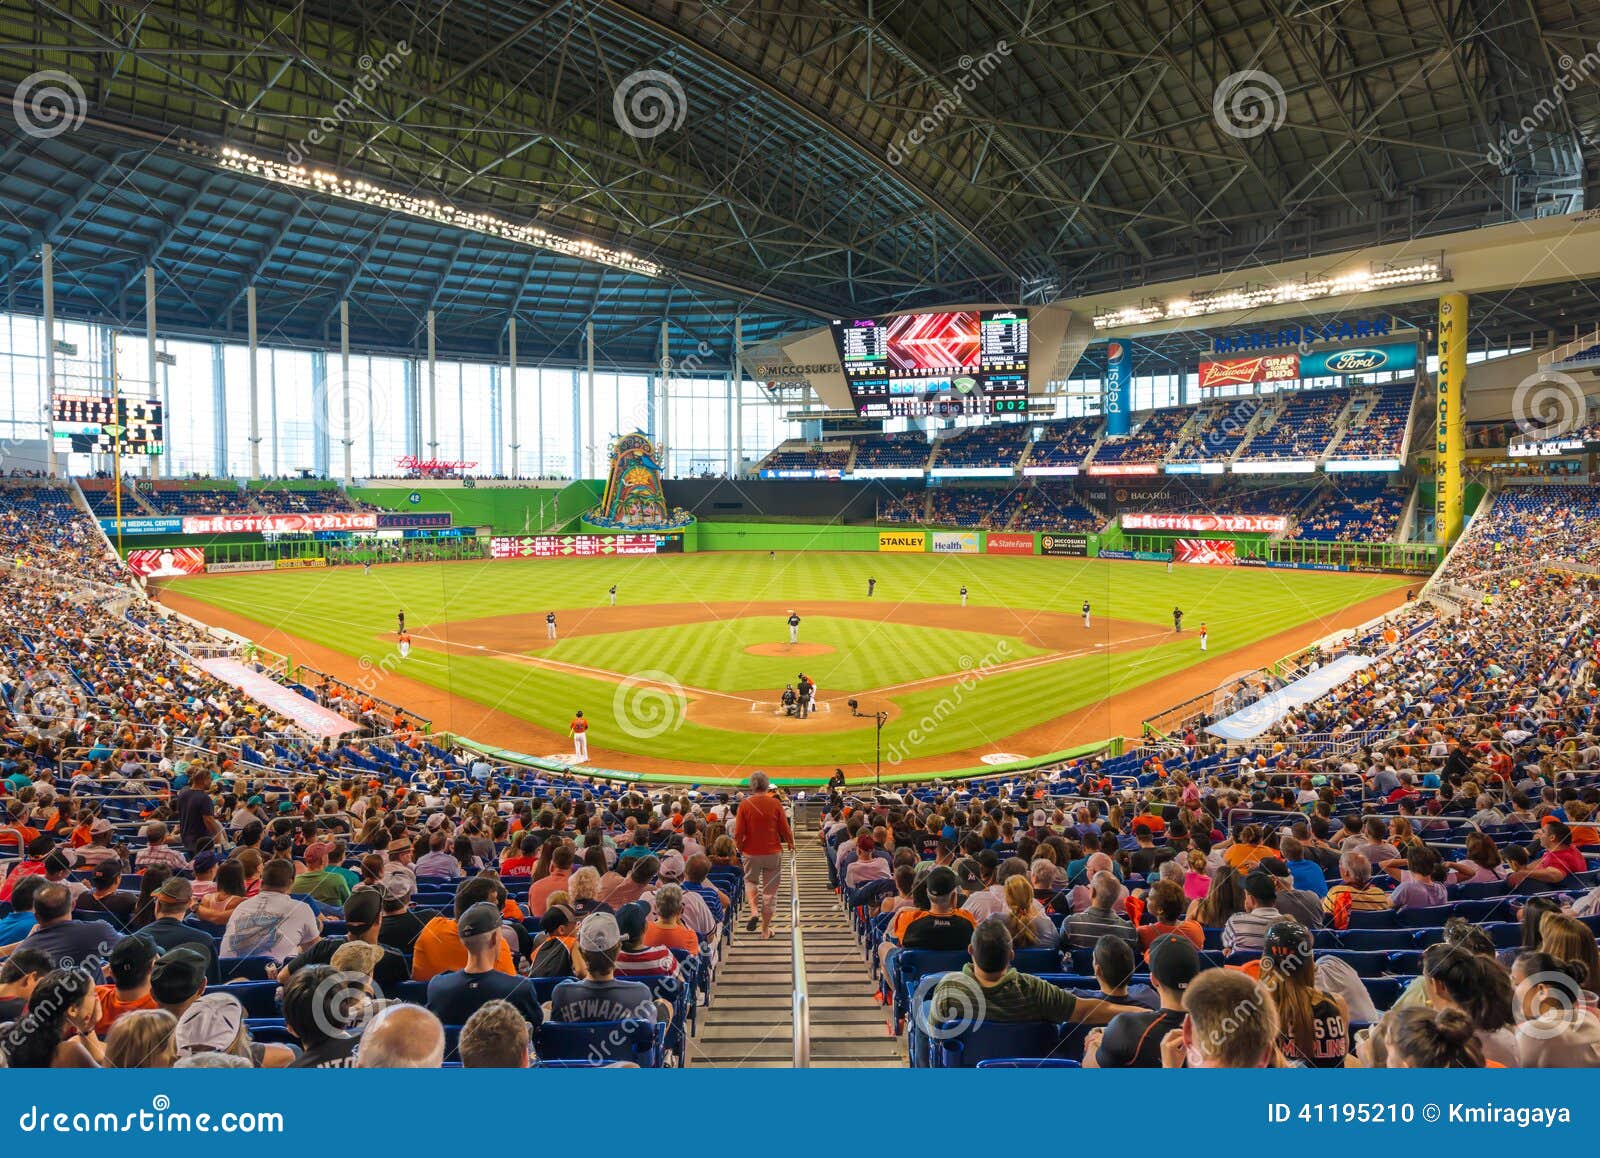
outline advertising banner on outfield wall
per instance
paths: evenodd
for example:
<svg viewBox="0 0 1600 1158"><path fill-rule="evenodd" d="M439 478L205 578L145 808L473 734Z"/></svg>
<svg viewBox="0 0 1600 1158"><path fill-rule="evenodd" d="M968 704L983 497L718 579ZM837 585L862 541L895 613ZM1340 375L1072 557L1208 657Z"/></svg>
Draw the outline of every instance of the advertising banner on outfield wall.
<svg viewBox="0 0 1600 1158"><path fill-rule="evenodd" d="M1254 534L1273 534L1285 531L1288 525L1288 517L1279 515L1168 514L1129 513L1120 515L1123 530L1144 531L1210 532Z"/></svg>
<svg viewBox="0 0 1600 1158"><path fill-rule="evenodd" d="M1086 557L1088 553L1088 535L1078 533L1060 534L1047 533L1040 536L1040 550L1042 554L1056 556Z"/></svg>
<svg viewBox="0 0 1600 1158"><path fill-rule="evenodd" d="M223 562L205 564L206 573L228 573L270 571L274 569L274 562L270 560L249 560L245 561Z"/></svg>
<svg viewBox="0 0 1600 1158"><path fill-rule="evenodd" d="M173 577L203 574L205 569L203 549L194 547L134 550L129 552L126 560L129 567L135 574L147 578Z"/></svg>
<svg viewBox="0 0 1600 1158"><path fill-rule="evenodd" d="M374 530L377 526L377 515L373 513L297 513L268 515L221 515L185 517L182 521L182 532L187 535L205 535L243 533L302 533L333 530Z"/></svg>
<svg viewBox="0 0 1600 1158"><path fill-rule="evenodd" d="M452 526L452 516L450 512L408 512L406 513L378 513L376 526L381 529L401 529L444 528Z"/></svg>
<svg viewBox="0 0 1600 1158"><path fill-rule="evenodd" d="M1171 552L1161 552L1100 549L1098 558L1104 559L1163 562L1170 561L1172 557Z"/></svg>
<svg viewBox="0 0 1600 1158"><path fill-rule="evenodd" d="M503 559L654 555L658 551L657 536L649 534L626 535L584 535L495 537L491 539L491 558Z"/></svg>
<svg viewBox="0 0 1600 1158"><path fill-rule="evenodd" d="M180 517L139 517L135 518L124 518L121 523L122 534L130 536L152 534L175 534L182 533L184 520ZM117 532L118 524L116 518L103 518L98 521L103 530L109 535L114 536Z"/></svg>
<svg viewBox="0 0 1600 1158"><path fill-rule="evenodd" d="M1355 569L1339 563L1277 560L1269 560L1256 557L1244 557L1236 559L1237 566L1334 572L1342 572Z"/></svg>
<svg viewBox="0 0 1600 1158"><path fill-rule="evenodd" d="M301 569L326 567L327 563L326 559L321 556L307 557L281 558L274 561L274 569Z"/></svg>
<svg viewBox="0 0 1600 1158"><path fill-rule="evenodd" d="M1034 551L1034 536L1030 533L989 532L985 541L985 553L1008 555L1032 555Z"/></svg>
<svg viewBox="0 0 1600 1158"><path fill-rule="evenodd" d="M931 532L931 550L936 553L977 553L979 544L977 532Z"/></svg>
<svg viewBox="0 0 1600 1158"><path fill-rule="evenodd" d="M1235 543L1230 540L1219 540L1183 538L1174 540L1172 556L1174 562L1201 565L1232 565L1236 562Z"/></svg>
<svg viewBox="0 0 1600 1158"><path fill-rule="evenodd" d="M926 550L926 531L898 531L892 532L880 531L878 546L879 552L922 552Z"/></svg>

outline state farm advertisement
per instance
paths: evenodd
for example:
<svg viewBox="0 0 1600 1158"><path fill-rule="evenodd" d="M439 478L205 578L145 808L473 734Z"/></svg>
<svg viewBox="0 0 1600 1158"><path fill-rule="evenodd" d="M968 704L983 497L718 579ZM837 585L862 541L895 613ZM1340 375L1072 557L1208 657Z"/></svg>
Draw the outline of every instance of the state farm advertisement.
<svg viewBox="0 0 1600 1158"><path fill-rule="evenodd" d="M279 534L310 533L318 531L356 531L376 529L378 516L374 513L293 513L289 514L192 516L183 518L183 533L187 535L208 535L238 533L266 533Z"/></svg>
<svg viewBox="0 0 1600 1158"><path fill-rule="evenodd" d="M1212 532L1245 534L1274 534L1284 532L1288 526L1288 517L1279 515L1170 514L1124 513L1120 516L1122 529L1140 531Z"/></svg>
<svg viewBox="0 0 1600 1158"><path fill-rule="evenodd" d="M1034 538L1032 534L996 532L989 532L985 541L985 553L1007 555L1032 555L1034 551Z"/></svg>
<svg viewBox="0 0 1600 1158"><path fill-rule="evenodd" d="M491 539L491 559L507 559L653 555L658 551L656 535L585 535L496 537Z"/></svg>
<svg viewBox="0 0 1600 1158"><path fill-rule="evenodd" d="M1173 562L1199 565L1230 566L1236 563L1235 544L1232 540L1184 539L1173 540Z"/></svg>
<svg viewBox="0 0 1600 1158"><path fill-rule="evenodd" d="M126 560L129 567L136 575L147 578L159 578L197 575L205 573L204 551L200 548L190 547L133 550L129 552Z"/></svg>

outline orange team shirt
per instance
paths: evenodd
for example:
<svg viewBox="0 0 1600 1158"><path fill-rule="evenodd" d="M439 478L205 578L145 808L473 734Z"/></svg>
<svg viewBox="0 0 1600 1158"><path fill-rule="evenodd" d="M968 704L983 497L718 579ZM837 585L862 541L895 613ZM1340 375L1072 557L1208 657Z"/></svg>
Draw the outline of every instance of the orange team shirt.
<svg viewBox="0 0 1600 1158"><path fill-rule="evenodd" d="M1276 851L1266 846L1241 844L1229 847L1224 853L1224 862L1237 871L1245 872L1254 867L1264 857L1276 855Z"/></svg>
<svg viewBox="0 0 1600 1158"><path fill-rule="evenodd" d="M148 992L144 997L126 1004L118 999L115 984L106 984L96 987L96 993L99 1000L101 1015L95 1027L96 1033L103 1036L117 1019L130 1012L159 1008L155 1000Z"/></svg>
<svg viewBox="0 0 1600 1158"><path fill-rule="evenodd" d="M425 926L415 943L412 968L412 979L418 981L426 981L439 974L464 968L468 960L467 952L460 939L455 920L437 916ZM515 969L509 948L502 936L495 966L496 971L515 976Z"/></svg>
<svg viewBox="0 0 1600 1158"><path fill-rule="evenodd" d="M586 719L576 718L571 723L570 728L572 732L578 734L585 733L588 729L588 723Z"/></svg>
<svg viewBox="0 0 1600 1158"><path fill-rule="evenodd" d="M781 803L772 795L763 793L752 796L741 804L735 818L734 837L741 853L748 856L763 856L777 854L786 846L793 846L793 835Z"/></svg>
<svg viewBox="0 0 1600 1158"><path fill-rule="evenodd" d="M911 906L897 911L892 918L884 937L898 944L903 944L906 931L913 922L934 915L932 911ZM948 915L953 918L965 919L975 925L976 920L972 913L964 909L958 908Z"/></svg>
<svg viewBox="0 0 1600 1158"><path fill-rule="evenodd" d="M549 905L549 898L554 892L567 890L571 875L570 871L554 870L545 877L532 883L529 888L527 903L527 909L530 916L541 919Z"/></svg>
<svg viewBox="0 0 1600 1158"><path fill-rule="evenodd" d="M643 940L644 945L651 947L660 946L685 951L693 956L700 954L700 944L698 936L690 929L681 925L669 929L654 922L650 922L646 928Z"/></svg>

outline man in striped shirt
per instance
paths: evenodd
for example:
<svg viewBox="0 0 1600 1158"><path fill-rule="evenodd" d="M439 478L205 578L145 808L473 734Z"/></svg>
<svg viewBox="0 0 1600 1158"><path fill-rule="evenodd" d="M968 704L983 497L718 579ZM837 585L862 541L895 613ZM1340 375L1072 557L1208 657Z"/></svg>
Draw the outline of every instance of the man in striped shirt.
<svg viewBox="0 0 1600 1158"><path fill-rule="evenodd" d="M1341 883L1330 888L1322 903L1325 912L1333 914L1338 906L1347 906L1347 911L1369 912L1389 909L1389 896L1380 888L1371 884L1372 866L1366 854L1357 850L1342 853L1339 862Z"/></svg>
<svg viewBox="0 0 1600 1158"><path fill-rule="evenodd" d="M1245 882L1245 910L1230 917L1222 932L1222 944L1224 952L1229 954L1261 951L1264 945L1266 932L1272 925L1283 920L1283 914L1276 908L1277 890L1273 877L1258 869L1247 876Z"/></svg>
<svg viewBox="0 0 1600 1158"><path fill-rule="evenodd" d="M142 871L151 867L160 866L171 868L175 872L188 869L190 865L180 850L166 843L168 839L167 825L159 821L150 821L142 831L148 845L134 856L135 869Z"/></svg>

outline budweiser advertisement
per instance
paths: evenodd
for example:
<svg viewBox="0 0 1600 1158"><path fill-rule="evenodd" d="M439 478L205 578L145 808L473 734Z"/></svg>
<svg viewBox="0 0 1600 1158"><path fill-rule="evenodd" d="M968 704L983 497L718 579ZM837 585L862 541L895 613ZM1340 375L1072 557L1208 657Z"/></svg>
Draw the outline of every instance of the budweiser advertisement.
<svg viewBox="0 0 1600 1158"><path fill-rule="evenodd" d="M1030 533L989 532L986 537L985 544L986 553L1008 555L1032 555L1034 551L1034 536Z"/></svg>
<svg viewBox="0 0 1600 1158"><path fill-rule="evenodd" d="M177 577L203 574L206 570L203 548L194 547L180 547L159 549L142 549L129 552L126 560L129 567L136 575L147 578Z"/></svg>
<svg viewBox="0 0 1600 1158"><path fill-rule="evenodd" d="M1235 544L1232 540L1220 540L1181 538L1173 541L1173 562L1202 565L1234 565L1236 561Z"/></svg>
<svg viewBox="0 0 1600 1158"><path fill-rule="evenodd" d="M584 557L617 555L654 555L658 550L656 536L648 534L623 534L619 535L584 535L496 537L491 540L491 557L498 559Z"/></svg>
<svg viewBox="0 0 1600 1158"><path fill-rule="evenodd" d="M183 533L187 535L208 535L238 533L264 533L279 534L310 533L318 531L360 531L376 529L378 516L374 513L295 513L291 514L191 516L183 518Z"/></svg>
<svg viewBox="0 0 1600 1158"><path fill-rule="evenodd" d="M1203 389L1213 389L1227 386L1279 381L1290 381L1300 377L1299 353L1291 352L1286 354L1267 355L1200 362L1198 367L1199 387Z"/></svg>
<svg viewBox="0 0 1600 1158"><path fill-rule="evenodd" d="M1246 534L1274 534L1284 532L1288 526L1288 517L1279 515L1175 514L1150 514L1125 512L1121 516L1121 525L1124 530L1142 531L1211 532Z"/></svg>

